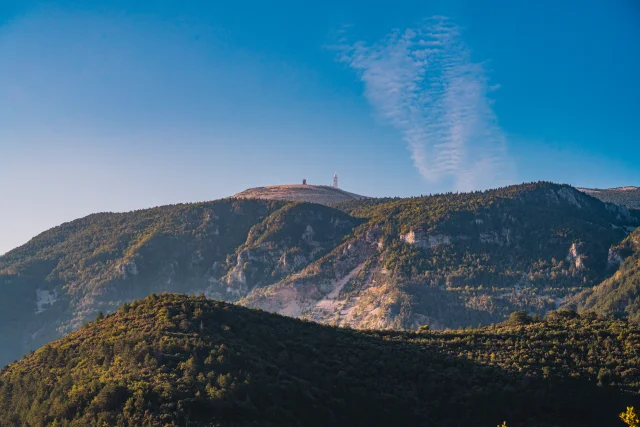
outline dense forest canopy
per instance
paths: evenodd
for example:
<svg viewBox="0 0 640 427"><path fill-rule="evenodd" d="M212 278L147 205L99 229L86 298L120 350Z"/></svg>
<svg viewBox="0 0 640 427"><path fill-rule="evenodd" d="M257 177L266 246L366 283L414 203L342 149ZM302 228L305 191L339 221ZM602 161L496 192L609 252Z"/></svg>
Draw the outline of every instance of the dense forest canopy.
<svg viewBox="0 0 640 427"><path fill-rule="evenodd" d="M614 203L627 206L629 208L640 209L640 187L629 186L624 187L605 189L591 189L581 188L580 190L605 202Z"/></svg>
<svg viewBox="0 0 640 427"><path fill-rule="evenodd" d="M117 426L363 426L380 425L495 426L505 420L510 427L581 426L624 425L616 416L628 406L639 406L640 328L626 321L559 311L542 320L518 312L504 324L477 329L437 332L362 331L324 326L197 297L165 294L126 304L115 313L98 319L4 368L0 373L0 425Z"/></svg>
<svg viewBox="0 0 640 427"><path fill-rule="evenodd" d="M629 317L631 321L640 322L640 229L638 229L618 245L614 246L611 250L612 257L620 263L620 267L612 276L596 287L588 289L570 299L568 305L583 311L594 311L605 314Z"/></svg>

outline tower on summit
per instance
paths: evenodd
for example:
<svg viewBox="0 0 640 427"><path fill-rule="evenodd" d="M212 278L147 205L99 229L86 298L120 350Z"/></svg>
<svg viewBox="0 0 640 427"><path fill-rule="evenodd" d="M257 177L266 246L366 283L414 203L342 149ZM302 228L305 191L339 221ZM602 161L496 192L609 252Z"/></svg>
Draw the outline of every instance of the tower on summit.
<svg viewBox="0 0 640 427"><path fill-rule="evenodd" d="M334 173L333 182L333 187L335 188L339 188L338 182L338 178L337 173L338 172Z"/></svg>

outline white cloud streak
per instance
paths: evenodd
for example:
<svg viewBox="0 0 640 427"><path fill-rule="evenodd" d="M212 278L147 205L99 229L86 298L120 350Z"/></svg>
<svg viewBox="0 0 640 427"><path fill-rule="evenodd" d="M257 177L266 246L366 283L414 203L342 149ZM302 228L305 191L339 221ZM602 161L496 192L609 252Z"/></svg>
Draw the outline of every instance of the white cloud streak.
<svg viewBox="0 0 640 427"><path fill-rule="evenodd" d="M394 32L375 45L369 46L362 42L348 44L343 38L338 46L341 60L355 70L365 85L365 96L380 115L389 123L400 131L411 153L416 168L426 180L433 183L451 180L455 190L464 191L500 186L508 183L511 173L511 163L506 152L507 144L505 135L499 126L488 93L500 86L490 86L483 63L472 63L470 50L462 40L459 27L443 17L432 17L417 28Z"/></svg>

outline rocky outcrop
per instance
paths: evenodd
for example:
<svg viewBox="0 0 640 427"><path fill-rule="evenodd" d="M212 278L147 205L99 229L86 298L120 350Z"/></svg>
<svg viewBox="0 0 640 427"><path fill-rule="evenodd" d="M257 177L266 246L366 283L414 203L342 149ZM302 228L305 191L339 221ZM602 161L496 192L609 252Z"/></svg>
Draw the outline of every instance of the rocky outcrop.
<svg viewBox="0 0 640 427"><path fill-rule="evenodd" d="M613 248L610 248L608 254L607 264L608 268L613 269L618 268L622 261L622 259L621 255Z"/></svg>
<svg viewBox="0 0 640 427"><path fill-rule="evenodd" d="M579 243L573 243L571 246L567 255L566 260L574 265L576 269L581 270L585 268L584 262L583 245Z"/></svg>
<svg viewBox="0 0 640 427"><path fill-rule="evenodd" d="M421 231L413 231L413 230L408 233L400 236L400 239L409 244L427 249L432 249L438 246L443 245L451 245L451 236L444 234L436 234L430 235L425 233Z"/></svg>
<svg viewBox="0 0 640 427"><path fill-rule="evenodd" d="M135 262L130 261L130 262L123 263L119 265L118 265L117 269L120 274L121 274L123 279L125 279L128 277L133 276L137 276L139 272L137 266Z"/></svg>

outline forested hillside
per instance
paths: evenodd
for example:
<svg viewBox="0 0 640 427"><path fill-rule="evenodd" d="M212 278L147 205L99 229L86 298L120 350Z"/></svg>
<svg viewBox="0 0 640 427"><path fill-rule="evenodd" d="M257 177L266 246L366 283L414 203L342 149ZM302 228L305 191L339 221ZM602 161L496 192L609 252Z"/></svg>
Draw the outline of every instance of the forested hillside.
<svg viewBox="0 0 640 427"><path fill-rule="evenodd" d="M594 189L580 188L580 190L603 201L627 206L629 208L640 209L640 187L628 186L624 187L605 189Z"/></svg>
<svg viewBox="0 0 640 427"><path fill-rule="evenodd" d="M53 228L0 258L0 285L4 294L0 302L0 366L94 318L100 310L108 314L124 302L158 292L203 292L210 298L231 301L291 316L357 328L414 329L425 324L438 329L500 322L517 310L543 314L564 304L566 300L614 275L619 264L609 255L611 247L619 244L640 222L638 215L622 206L606 204L569 186L540 182L475 193L448 194L404 199L362 199L329 206L308 203L230 198L212 202L159 207L127 213L99 213Z"/></svg>
<svg viewBox="0 0 640 427"><path fill-rule="evenodd" d="M291 205L284 202L253 200L227 199L213 202L167 206L126 213L105 213L92 215L49 230L0 258L0 285L4 294L0 301L0 366L26 352L81 326L84 321L95 318L99 310L112 311L126 301L146 296L154 292L203 292L209 289L215 294L221 287L218 279L227 278L222 289L230 291L227 299L233 299L233 292L248 293L246 282L242 282L243 288L232 291L239 281L233 278L248 279L250 283L270 283L287 274L296 271L333 248L359 222L340 211L319 205ZM259 278L254 279L259 260L247 255L257 251L270 256L260 266Z"/></svg>
<svg viewBox="0 0 640 427"><path fill-rule="evenodd" d="M509 427L623 426L616 415L639 401L640 329L626 322L560 312L542 322L517 314L505 325L474 330L439 332L400 332L360 331L329 327L252 310L203 298L174 295L153 296L124 306L115 313L85 325L82 329L46 346L0 371L0 425L59 426L328 426L387 426L391 425L496 426L506 420Z"/></svg>
<svg viewBox="0 0 640 427"><path fill-rule="evenodd" d="M450 194L404 199L353 201L336 205L349 213L367 221L356 229L352 237L325 257L274 285L257 289L240 302L249 306L329 323L369 328L415 328L423 323L437 328L484 324L504 320L512 311L523 310L542 314L561 305L567 297L598 284L614 272L616 267L609 259L609 248L624 239L640 222L638 216L624 207L603 203L571 187L543 182L472 193Z"/></svg>
<svg viewBox="0 0 640 427"><path fill-rule="evenodd" d="M640 229L638 229L620 244L613 247L610 252L610 259L620 266L613 276L597 286L586 290L576 296L569 301L568 306L584 311L593 311L607 315L625 316L636 322L640 322Z"/></svg>

